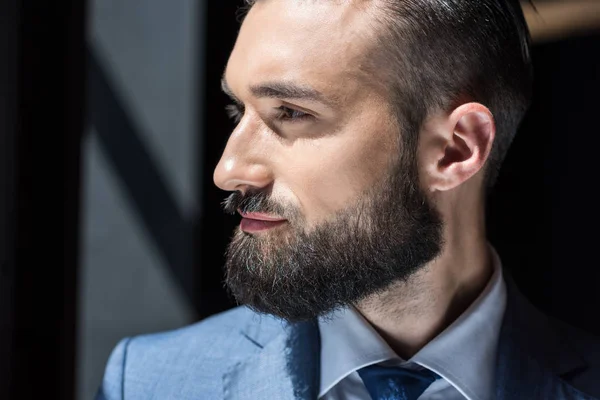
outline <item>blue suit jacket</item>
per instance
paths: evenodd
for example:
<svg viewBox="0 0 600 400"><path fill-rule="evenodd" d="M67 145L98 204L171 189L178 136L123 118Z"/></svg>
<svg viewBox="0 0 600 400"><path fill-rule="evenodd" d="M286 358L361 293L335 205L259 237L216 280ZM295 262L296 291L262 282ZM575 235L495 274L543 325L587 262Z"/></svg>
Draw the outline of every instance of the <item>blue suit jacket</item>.
<svg viewBox="0 0 600 400"><path fill-rule="evenodd" d="M262 400L316 399L319 386L319 333L317 323L288 324L269 316L255 314L243 306L188 327L166 333L123 339L114 350L109 360L97 400L186 399L209 400L217 399ZM508 300L498 351L495 399L553 400L580 399L600 399L600 342L595 338L540 313L520 293L507 275Z"/></svg>

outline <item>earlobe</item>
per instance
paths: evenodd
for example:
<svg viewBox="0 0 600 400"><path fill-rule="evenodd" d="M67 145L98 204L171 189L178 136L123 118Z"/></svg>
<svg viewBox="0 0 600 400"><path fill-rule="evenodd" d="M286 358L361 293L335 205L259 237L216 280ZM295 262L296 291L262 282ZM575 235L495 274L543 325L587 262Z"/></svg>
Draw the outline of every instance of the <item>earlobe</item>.
<svg viewBox="0 0 600 400"><path fill-rule="evenodd" d="M433 190L446 191L455 188L471 178L484 168L493 144L495 136L495 125L493 117L489 109L478 103L467 103L454 110L448 119L448 127L452 132L448 134L442 158L438 162L437 168L438 180L437 178Z"/></svg>

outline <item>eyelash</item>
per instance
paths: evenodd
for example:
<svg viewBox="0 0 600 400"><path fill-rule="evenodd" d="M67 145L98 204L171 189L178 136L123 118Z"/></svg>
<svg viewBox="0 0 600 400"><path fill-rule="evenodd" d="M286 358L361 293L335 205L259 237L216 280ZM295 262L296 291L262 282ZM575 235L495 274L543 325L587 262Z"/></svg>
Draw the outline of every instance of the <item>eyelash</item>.
<svg viewBox="0 0 600 400"><path fill-rule="evenodd" d="M237 104L230 104L225 107L226 112L228 117L233 120L236 125L240 122L245 110L244 111L244 107Z"/></svg>
<svg viewBox="0 0 600 400"><path fill-rule="evenodd" d="M284 106L281 106L276 109L278 112L275 118L279 121L284 122L297 122L308 119L313 118L313 116L307 113ZM243 115L245 111L245 106L238 104L232 104L227 106L226 107L226 112L229 118L231 118L236 124L240 122Z"/></svg>

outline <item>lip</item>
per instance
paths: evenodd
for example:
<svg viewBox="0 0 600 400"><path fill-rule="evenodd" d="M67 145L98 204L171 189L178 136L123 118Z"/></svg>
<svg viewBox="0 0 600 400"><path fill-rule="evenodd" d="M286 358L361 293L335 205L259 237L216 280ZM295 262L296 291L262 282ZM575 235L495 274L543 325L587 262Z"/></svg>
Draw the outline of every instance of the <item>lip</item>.
<svg viewBox="0 0 600 400"><path fill-rule="evenodd" d="M243 218L240 224L240 229L247 233L257 233L267 231L283 225L287 222L285 220L271 221L257 220L255 219Z"/></svg>
<svg viewBox="0 0 600 400"><path fill-rule="evenodd" d="M238 210L239 214L243 217L241 222L240 227L244 232L249 233L257 233L269 230L285 224L288 220L280 218L261 213L243 213Z"/></svg>
<svg viewBox="0 0 600 400"><path fill-rule="evenodd" d="M266 214L258 213L243 213L239 211L238 211L241 216L246 219L261 221L270 222L281 222L286 221L286 219L270 216Z"/></svg>

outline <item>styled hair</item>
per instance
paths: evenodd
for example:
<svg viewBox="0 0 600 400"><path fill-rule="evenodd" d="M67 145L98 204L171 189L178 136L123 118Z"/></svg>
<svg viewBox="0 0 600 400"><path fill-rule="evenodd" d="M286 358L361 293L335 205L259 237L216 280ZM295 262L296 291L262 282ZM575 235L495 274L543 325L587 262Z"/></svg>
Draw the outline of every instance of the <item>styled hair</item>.
<svg viewBox="0 0 600 400"><path fill-rule="evenodd" d="M518 0L361 0L374 2L376 26L381 26L367 64L371 74L381 80L379 84L386 88L402 131L401 142L410 151L416 151L421 126L427 117L436 111L450 111L464 102L478 102L489 108L496 122L496 136L486 169L486 185L489 190L495 183L502 163L531 101L533 75L530 54L530 34ZM255 0L247 0L251 7Z"/></svg>

